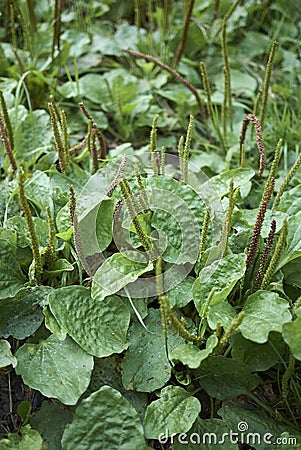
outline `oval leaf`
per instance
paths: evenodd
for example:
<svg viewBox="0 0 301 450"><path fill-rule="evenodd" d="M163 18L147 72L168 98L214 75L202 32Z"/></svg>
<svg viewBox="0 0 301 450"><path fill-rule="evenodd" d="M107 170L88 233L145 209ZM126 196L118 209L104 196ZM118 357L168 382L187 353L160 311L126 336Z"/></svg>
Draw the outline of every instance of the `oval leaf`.
<svg viewBox="0 0 301 450"><path fill-rule="evenodd" d="M102 357L121 352L128 347L127 334L130 318L130 310L117 296L109 296L101 302L90 297L90 290L80 286L71 286L58 289L52 292L49 296L49 304L52 313L61 327L87 352L98 357Z"/></svg>
<svg viewBox="0 0 301 450"><path fill-rule="evenodd" d="M282 329L282 333L284 341L288 344L293 354L296 359L301 360L301 309L300 306L297 310L297 316L296 320L284 324Z"/></svg>
<svg viewBox="0 0 301 450"><path fill-rule="evenodd" d="M279 297L279 295L273 292L265 291L257 291L257 292L248 297L243 309L245 313L245 316L239 328L242 334L245 338L258 343L264 343L268 341L269 332L274 331L281 332L283 324L291 320L291 315L289 311L289 303Z"/></svg>
<svg viewBox="0 0 301 450"><path fill-rule="evenodd" d="M23 285L26 281L26 279L22 272L19 264L17 260L15 255L16 249L10 245L6 241L1 239L0 242L0 299L9 297L13 297L16 293Z"/></svg>
<svg viewBox="0 0 301 450"><path fill-rule="evenodd" d="M150 439L158 439L160 435L171 436L172 434L185 433L190 429L201 411L201 405L198 399L191 396L191 394L181 387L175 386L168 386L161 390L161 395L159 399L151 403L147 408L144 422L145 436Z"/></svg>
<svg viewBox="0 0 301 450"><path fill-rule="evenodd" d="M37 330L43 321L44 317L42 310L39 303L42 302L52 288L40 286L35 288L23 288L16 294L14 298L8 298L1 301L0 331L0 335L4 337L12 336L17 339L23 339L29 336Z"/></svg>
<svg viewBox="0 0 301 450"><path fill-rule="evenodd" d="M145 329L138 322L134 323L130 330L129 336L130 340L130 345L122 364L123 370L122 380L124 386L127 390L132 389L143 392L151 392L162 387L169 379L171 375L171 368L166 354L165 343L165 338L162 330L161 317L159 311L151 309L145 321ZM182 342L181 338L173 333L167 340L168 345L171 350Z"/></svg>
<svg viewBox="0 0 301 450"><path fill-rule="evenodd" d="M4 340L0 340L0 368L5 367L11 364L14 368L15 366L16 368L17 360L13 355L11 352L10 344L8 341Z"/></svg>
<svg viewBox="0 0 301 450"><path fill-rule="evenodd" d="M93 357L89 355L68 337L63 341L58 340L53 334L46 339L38 344L25 344L17 351L16 355L18 363L16 369L16 373L22 376L24 383L33 388L38 390L47 397L53 397L58 399L63 403L67 405L75 405L79 398L88 387L93 367Z"/></svg>
<svg viewBox="0 0 301 450"><path fill-rule="evenodd" d="M210 396L223 400L232 398L242 394L245 394L251 391L259 384L260 380L257 376L252 374L250 369L243 364L237 361L219 356L210 356L203 362L197 372L200 384Z"/></svg>
<svg viewBox="0 0 301 450"><path fill-rule="evenodd" d="M199 277L195 282L193 288L193 299L197 309L201 313L203 305L207 299L212 289L216 288L212 299L210 303L211 305L225 300L237 282L243 275L245 271L245 265L246 255L241 253L242 254L230 254L219 261L217 269L213 271L211 265L204 268L200 273Z"/></svg>
<svg viewBox="0 0 301 450"><path fill-rule="evenodd" d="M192 369L195 369L199 367L202 361L206 359L212 352L218 343L218 339L216 335L211 335L206 342L206 348L201 350L191 343L187 344L182 344L174 349L169 356L171 360L175 361L179 361L187 366Z"/></svg>
<svg viewBox="0 0 301 450"><path fill-rule="evenodd" d="M146 449L145 441L143 435L143 428L139 418L135 410L125 398L116 390L106 385L92 394L81 402L75 413L73 422L67 426L62 439L62 446L63 450L108 450L121 450Z"/></svg>
<svg viewBox="0 0 301 450"><path fill-rule="evenodd" d="M128 259L124 255L116 253L106 260L97 271L94 277L92 285L92 297L98 300L102 300L107 296L117 292L128 284L137 280L139 276L153 268L152 262L146 263L142 263Z"/></svg>

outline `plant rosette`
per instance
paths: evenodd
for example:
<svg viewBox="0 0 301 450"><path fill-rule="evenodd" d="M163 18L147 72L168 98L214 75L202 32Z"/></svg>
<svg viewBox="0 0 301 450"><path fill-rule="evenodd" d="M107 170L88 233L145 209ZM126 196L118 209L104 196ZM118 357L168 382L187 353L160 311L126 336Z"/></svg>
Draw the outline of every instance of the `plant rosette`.
<svg viewBox="0 0 301 450"><path fill-rule="evenodd" d="M77 221L75 233L78 253L84 268L92 277L92 297L102 299L116 293L133 298L149 298L176 288L182 281L186 279L198 260L201 238L201 229L206 208L210 208L210 231L208 235L211 240L207 245L210 249L206 262L206 278L210 277L216 269L223 252L221 239L224 210L215 186L205 174L193 164L175 155L153 152L111 161L88 181L77 201L76 209ZM154 274L154 266L159 257L163 260L165 270L162 274L164 288L158 290L158 275ZM124 179L128 182L129 190L128 197L124 198L119 182ZM181 170L186 163L187 173L185 182L181 180ZM164 166L160 161L164 156Z"/></svg>

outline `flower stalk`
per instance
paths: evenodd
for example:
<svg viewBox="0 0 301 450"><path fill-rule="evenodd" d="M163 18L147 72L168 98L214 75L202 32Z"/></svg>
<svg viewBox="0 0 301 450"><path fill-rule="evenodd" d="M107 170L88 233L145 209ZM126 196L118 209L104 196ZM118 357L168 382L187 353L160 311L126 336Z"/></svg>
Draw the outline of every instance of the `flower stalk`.
<svg viewBox="0 0 301 450"><path fill-rule="evenodd" d="M163 331L166 336L167 332L167 327L168 325L180 336L187 342L192 342L199 345L201 341L200 337L199 337L190 333L185 326L184 321L179 320L172 309L168 297L164 293L163 279L162 268L162 259L160 256L156 261L155 269L156 275L157 290L158 294L158 299L162 321Z"/></svg>
<svg viewBox="0 0 301 450"><path fill-rule="evenodd" d="M217 347L216 348L214 353L219 355L223 353L231 338L234 333L241 324L245 316L245 312L241 311L237 316L235 319L233 319L227 330L225 332L221 338Z"/></svg>
<svg viewBox="0 0 301 450"><path fill-rule="evenodd" d="M18 169L18 195L20 207L23 213L26 223L30 238L31 246L33 257L33 277L36 283L39 284L41 279L42 270L43 270L41 257L39 247L39 243L37 234L35 228L31 211L28 203L26 198L24 185L25 183L25 177L24 172L22 167Z"/></svg>
<svg viewBox="0 0 301 450"><path fill-rule="evenodd" d="M48 206L46 207L46 211L48 226L48 241L46 251L46 258L49 262L54 261L56 256L55 241L55 226L53 218L51 214L50 207Z"/></svg>
<svg viewBox="0 0 301 450"><path fill-rule="evenodd" d="M14 139L12 126L8 112L7 104L6 103L2 90L0 90L0 102L2 117L6 131L8 140L11 148L13 151L14 147Z"/></svg>
<svg viewBox="0 0 301 450"><path fill-rule="evenodd" d="M272 277L275 272L278 263L283 250L286 244L286 242L288 231L288 223L286 217L284 220L282 229L276 245L275 250L273 254L267 269L264 275L261 285L261 289L266 289L269 285L271 281Z"/></svg>
<svg viewBox="0 0 301 450"><path fill-rule="evenodd" d="M301 153L300 153L294 164L285 178L276 195L273 205L272 209L274 212L277 208L280 202L281 198L287 187L289 183L294 176L301 164Z"/></svg>
<svg viewBox="0 0 301 450"><path fill-rule="evenodd" d="M261 231L265 216L273 191L275 182L273 177L266 186L259 208L253 232L251 241L247 255L246 262L246 270L248 270L256 254L259 242Z"/></svg>
<svg viewBox="0 0 301 450"><path fill-rule="evenodd" d="M242 124L241 132L240 137L240 165L243 166L244 160L244 147L243 147L245 139L247 129L249 122L253 122L255 126L256 137L257 147L259 152L260 158L258 176L261 176L265 167L266 157L264 145L262 137L262 129L260 121L254 114L247 114L244 118Z"/></svg>
<svg viewBox="0 0 301 450"><path fill-rule="evenodd" d="M274 218L271 223L269 234L268 236L266 245L260 257L258 271L254 281L253 288L253 292L257 291L260 287L264 276L268 257L272 249L275 237L276 231L276 221Z"/></svg>

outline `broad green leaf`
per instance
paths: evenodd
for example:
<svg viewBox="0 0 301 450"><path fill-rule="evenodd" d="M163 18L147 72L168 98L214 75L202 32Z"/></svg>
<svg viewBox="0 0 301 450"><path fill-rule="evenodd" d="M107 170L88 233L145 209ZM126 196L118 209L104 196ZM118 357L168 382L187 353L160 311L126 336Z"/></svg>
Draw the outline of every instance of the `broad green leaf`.
<svg viewBox="0 0 301 450"><path fill-rule="evenodd" d="M301 289L301 256L300 256L284 266L281 271L284 275L284 280L285 284L291 285L297 288Z"/></svg>
<svg viewBox="0 0 301 450"><path fill-rule="evenodd" d="M62 439L62 446L63 450L108 450L129 450L138 449L144 450L146 446L143 434L143 429L142 424L135 410L125 398L116 390L108 386L104 386L92 394L81 402L75 412L74 418L71 424L67 426Z"/></svg>
<svg viewBox="0 0 301 450"><path fill-rule="evenodd" d="M284 193L281 198L280 202L277 208L277 210L287 213L290 216L297 215L295 216L300 216L301 212L301 186L299 183L298 185L293 188L292 188L285 192Z"/></svg>
<svg viewBox="0 0 301 450"><path fill-rule="evenodd" d="M115 253L105 261L97 271L93 279L92 286L92 297L99 301L112 294L116 293L128 284L135 281L141 275L151 270L154 267L150 261L148 264L130 260L122 254Z"/></svg>
<svg viewBox="0 0 301 450"><path fill-rule="evenodd" d="M291 315L289 311L289 303L285 300L279 297L279 295L273 292L267 291L258 291L248 297L243 309L246 315L238 329L245 338L260 344L264 343L268 341L269 333L273 331L281 332L283 324L291 320Z"/></svg>
<svg viewBox="0 0 301 450"><path fill-rule="evenodd" d="M257 450L268 450L272 447L279 448L278 445L275 447L276 438L280 436L283 432L287 432L291 436L297 438L298 442L301 442L301 434L288 425L277 421L258 409L245 408L229 402L224 404L218 413L222 418L224 422L228 424L229 430L232 430L238 433L239 440L246 438L246 434L250 433L250 444ZM243 434L240 434L241 430L245 430ZM293 445L289 446L294 449Z"/></svg>
<svg viewBox="0 0 301 450"><path fill-rule="evenodd" d="M119 91L122 96L123 100L121 103L121 112L128 116L131 114L131 118L133 118L135 114L134 110L137 106L137 111L146 112L149 106L150 101L152 99L150 95L146 95L146 89L150 86L148 82L144 80L139 80L135 75L131 74L124 68L119 68L105 74L106 79L108 80L115 95L117 97ZM146 105L139 105L140 100L146 102Z"/></svg>
<svg viewBox="0 0 301 450"><path fill-rule="evenodd" d="M276 220L276 229L278 233L282 228L284 219L288 216L286 213L279 211L273 211L268 209L265 215L264 220L261 231L262 238L267 238L269 233L272 220ZM258 208L254 209L244 209L240 211L240 221L247 224L249 228L253 230L257 219L258 212Z"/></svg>
<svg viewBox="0 0 301 450"><path fill-rule="evenodd" d="M219 303L208 306L208 313L207 318L208 324L211 329L215 330L218 323L225 329L229 327L233 319L235 319L237 315L235 308L230 305L229 303L225 302L219 302Z"/></svg>
<svg viewBox="0 0 301 450"><path fill-rule="evenodd" d="M225 168L227 164L224 158L220 155L216 153L211 153L198 151L198 153L191 155L190 161L195 165L200 168L208 167L209 168L215 173L219 173L223 171Z"/></svg>
<svg viewBox="0 0 301 450"><path fill-rule="evenodd" d="M0 440L0 446L1 450L42 450L42 446L43 440L38 431L31 429L30 425L25 425L27 426L21 427L20 432L21 436L18 434L9 434L8 438Z"/></svg>
<svg viewBox="0 0 301 450"><path fill-rule="evenodd" d="M81 191L89 179L90 174L74 162L71 162L68 167L65 173L61 173L54 169L49 169L48 172L51 184L54 190L54 199L55 201L57 196L62 196L63 199L69 198L69 185L72 184L74 188L75 194L78 195Z"/></svg>
<svg viewBox="0 0 301 450"><path fill-rule="evenodd" d="M195 450L199 449L206 450L238 450L238 444L232 442L227 438L229 431L229 427L227 422L217 419L202 419L198 417L190 430L183 435L176 436L172 438L172 450Z"/></svg>
<svg viewBox="0 0 301 450"><path fill-rule="evenodd" d="M167 241L167 245L162 257L165 261L173 263L183 264L188 262L193 264L197 261L198 252L197 243L199 239L199 229L201 226L206 207L205 203L195 191L188 186L181 184L172 178L165 176L156 177L154 176L148 180L148 186L151 190L151 194L149 200L150 207L154 212L152 218L152 226L166 236Z"/></svg>
<svg viewBox="0 0 301 450"><path fill-rule="evenodd" d="M43 172L38 170L34 172L32 177L26 181L25 186L26 197L33 203L38 206L39 209L45 209L46 206L49 205L49 201L53 193L53 189L50 183L49 177Z"/></svg>
<svg viewBox="0 0 301 450"><path fill-rule="evenodd" d="M13 355L11 351L10 343L8 341L0 339L0 368L5 367L11 365L16 368L17 360Z"/></svg>
<svg viewBox="0 0 301 450"><path fill-rule="evenodd" d="M193 344L182 344L171 351L169 356L170 360L174 361L178 361L192 369L198 368L203 360L204 360L211 354L218 343L218 339L215 335L211 335L206 342L206 348L201 350Z"/></svg>
<svg viewBox="0 0 301 450"><path fill-rule="evenodd" d="M292 216L288 221L288 227L287 244L280 258L280 260L276 269L275 272L284 266L291 261L301 256L301 224L299 216Z"/></svg>
<svg viewBox="0 0 301 450"><path fill-rule="evenodd" d="M95 358L95 364L91 378L90 384L84 395L87 396L98 390L103 386L106 385L110 386L120 392L131 404L137 412L141 420L143 420L148 402L148 394L143 392L139 392L131 390L127 390L122 383L122 374L120 368L120 359L118 355L113 355L105 358Z"/></svg>
<svg viewBox="0 0 301 450"><path fill-rule="evenodd" d="M134 225L128 213L129 212L126 212L125 217L122 222L122 227L131 232L129 241L134 248L138 248L141 246L141 242ZM149 211L145 213L140 213L137 217L139 223L143 231L146 235L150 237L153 230L151 224L152 213L153 212ZM114 236L115 242L116 244L116 236Z"/></svg>
<svg viewBox="0 0 301 450"><path fill-rule="evenodd" d="M257 82L256 79L247 73L240 71L242 70L231 69L231 90L233 94L239 94L240 96L244 95L245 96L252 97L255 95L255 91L257 86ZM213 80L217 89L223 92L224 90L224 75L221 71L217 76L215 76Z"/></svg>
<svg viewBox="0 0 301 450"><path fill-rule="evenodd" d="M251 370L245 365L233 359L225 358L221 356L210 356L205 360L203 361L196 373L200 384L210 396L223 400L232 398L242 394L246 394L254 389L259 384L260 380L257 376L252 374Z"/></svg>
<svg viewBox="0 0 301 450"><path fill-rule="evenodd" d="M87 33L81 32L78 30L74 30L76 29L69 28L63 33L62 33L61 37L60 37L62 41L67 41L70 45L69 56L78 58L80 56L84 53L88 51L89 48L88 45L90 43L90 39Z"/></svg>
<svg viewBox="0 0 301 450"><path fill-rule="evenodd" d="M15 141L15 149L17 149L17 158L21 158L24 161L35 161L38 155L44 152L50 145L53 138L49 114L44 110L38 109L33 111L29 111L25 118L19 121L14 131Z"/></svg>
<svg viewBox="0 0 301 450"><path fill-rule="evenodd" d="M79 94L78 84L74 81L67 81L67 82L58 87L58 91L65 99L67 98L68 99L73 97L77 97Z"/></svg>
<svg viewBox="0 0 301 450"><path fill-rule="evenodd" d="M265 371L280 361L281 355L283 355L285 349L285 345L280 333L275 333L270 333L268 342L261 344L256 343L244 338L240 333L237 333L232 340L232 357L237 360L248 366L251 371Z"/></svg>
<svg viewBox="0 0 301 450"><path fill-rule="evenodd" d="M14 216L9 218L6 223L6 227L17 232L17 239L18 247L30 247L31 245L30 237L28 229L26 223L25 218L20 216ZM48 237L49 231L47 222L39 217L33 217L33 221L36 233L37 234L40 247L46 247L48 241Z"/></svg>
<svg viewBox="0 0 301 450"><path fill-rule="evenodd" d="M0 306L1 310L0 321L0 335L4 337L12 336L17 339L23 339L34 333L40 326L44 318L40 304L47 296L51 288L42 286L40 286L33 288L23 288L12 298L8 298L1 300Z"/></svg>
<svg viewBox="0 0 301 450"><path fill-rule="evenodd" d="M179 284L174 288L167 292L166 294L170 302L170 304L172 308L176 307L181 308L185 307L192 299L192 287L194 282L194 278L190 276L186 278Z"/></svg>
<svg viewBox="0 0 301 450"><path fill-rule="evenodd" d="M36 430L40 433L44 441L50 450L61 450L61 439L66 426L66 425L72 421L73 416L71 411L63 407L61 404L50 401L43 401L41 408L30 416L30 425Z"/></svg>
<svg viewBox="0 0 301 450"><path fill-rule="evenodd" d="M166 98L176 103L181 105L182 107L185 105L194 105L195 102L195 98L190 91L186 87L181 84L168 84L168 87L161 89L158 90L157 93L164 98Z"/></svg>
<svg viewBox="0 0 301 450"><path fill-rule="evenodd" d="M211 305L225 300L239 279L241 279L245 271L245 265L246 255L241 253L242 254L230 254L220 260L217 267L213 272L212 265L207 266L203 269L201 271L193 286L193 299L197 309L201 313L203 305L207 299L212 289L216 288L211 303ZM215 267L217 263L213 263Z"/></svg>
<svg viewBox="0 0 301 450"><path fill-rule="evenodd" d="M110 97L108 88L103 77L97 74L88 74L81 77L79 81L79 85L81 96L88 99L92 102L104 105L112 102Z"/></svg>
<svg viewBox="0 0 301 450"><path fill-rule="evenodd" d="M22 272L18 262L16 258L16 249L9 244L5 241L1 239L0 242L0 299L11 297L13 297L26 281L26 279Z"/></svg>
<svg viewBox="0 0 301 450"><path fill-rule="evenodd" d="M18 363L16 369L16 373L22 376L24 383L34 389L38 390L47 397L53 397L58 399L63 403L67 405L75 405L82 394L88 387L93 366L93 357L89 355L83 350L72 340L68 337L63 341L61 341L51 334L46 340L42 340L39 344L28 343L19 348L16 354Z"/></svg>
<svg viewBox="0 0 301 450"><path fill-rule="evenodd" d="M47 266L47 270L43 271L48 275L55 276L62 273L66 271L69 272L74 270L74 266L67 260L62 258L51 263Z"/></svg>
<svg viewBox="0 0 301 450"><path fill-rule="evenodd" d="M141 31L143 34L143 30L138 31L137 27L129 24L123 21L117 28L115 35L112 35L111 31L102 27L95 31L93 39L92 48L93 51L97 51L105 55L112 55L115 57L123 54L121 51L124 47L129 48L136 49L137 41Z"/></svg>
<svg viewBox="0 0 301 450"><path fill-rule="evenodd" d="M11 230L7 228L1 228L0 226L0 243L4 241L15 249L18 245L17 244L17 233L13 230Z"/></svg>
<svg viewBox="0 0 301 450"><path fill-rule="evenodd" d="M65 340L67 335L67 331L62 328L59 324L50 310L49 305L48 305L43 308L43 313L45 317L45 321L44 323L45 327L61 341Z"/></svg>
<svg viewBox="0 0 301 450"><path fill-rule="evenodd" d="M136 49L137 47L137 42L139 39L139 35L142 30L138 30L137 26L131 25L125 22L121 22L117 27L117 30L115 34L115 38L116 42L119 46L120 50L126 47L127 49L131 48L132 49Z"/></svg>
<svg viewBox="0 0 301 450"><path fill-rule="evenodd" d="M238 49L242 54L247 55L248 58L253 58L259 55L266 54L267 50L270 46L270 41L269 36L261 32L254 31L248 30L243 39L238 42Z"/></svg>
<svg viewBox="0 0 301 450"><path fill-rule="evenodd" d="M229 184L233 179L234 184L234 188L239 187L248 182L254 177L255 173L254 169L244 168L240 168L238 169L232 169L221 173L209 179L205 185L208 183L210 187L214 190L221 196L226 195L229 191Z"/></svg>
<svg viewBox="0 0 301 450"><path fill-rule="evenodd" d="M95 227L96 225L96 235L99 247L98 251L102 251L106 249L112 240L112 235L113 215L115 207L115 201L110 198L105 198L100 205L97 213L96 222Z"/></svg>
<svg viewBox="0 0 301 450"><path fill-rule="evenodd" d="M158 439L160 435L170 436L175 433L185 433L190 429L201 411L201 405L198 399L193 396L183 388L176 386L168 386L162 389L159 399L152 402L147 408L144 423L145 436L150 439Z"/></svg>
<svg viewBox="0 0 301 450"><path fill-rule="evenodd" d="M72 225L70 217L70 203L68 202L64 207L59 210L55 218L57 230L60 232L66 232L70 229Z"/></svg>
<svg viewBox="0 0 301 450"><path fill-rule="evenodd" d="M123 370L122 377L123 384L126 389L132 389L144 392L151 392L162 387L169 379L171 375L171 367L166 354L165 339L162 328L160 312L151 308L149 314L145 320L146 329L141 326L138 322L133 323L129 333L129 339L130 341L129 348L125 355L122 365ZM167 341L170 351L182 342L181 338L173 333L169 335Z"/></svg>
<svg viewBox="0 0 301 450"><path fill-rule="evenodd" d="M6 182L1 184L0 197L0 219L2 223L7 217L9 218L16 215L19 215L20 211L19 203L18 202L18 198L16 194L16 184L16 181ZM0 162L1 160L1 151L0 153Z"/></svg>
<svg viewBox="0 0 301 450"><path fill-rule="evenodd" d="M101 301L92 298L90 294L90 290L80 286L70 286L57 289L50 294L49 299L50 308L56 319L61 326L86 352L98 357L102 357L121 352L128 347L127 336L127 332L130 320L130 313L129 309L122 300L115 296L110 296Z"/></svg>
<svg viewBox="0 0 301 450"><path fill-rule="evenodd" d="M282 328L282 335L284 340L289 346L293 354L296 359L301 360L301 308L296 309L297 317L294 321L285 323Z"/></svg>

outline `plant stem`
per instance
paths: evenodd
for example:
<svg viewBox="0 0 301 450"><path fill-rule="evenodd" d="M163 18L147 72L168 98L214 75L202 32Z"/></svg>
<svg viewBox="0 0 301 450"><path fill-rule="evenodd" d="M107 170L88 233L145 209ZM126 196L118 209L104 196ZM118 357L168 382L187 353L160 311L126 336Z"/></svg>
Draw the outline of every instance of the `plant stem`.
<svg viewBox="0 0 301 450"><path fill-rule="evenodd" d="M244 118L242 124L241 132L240 137L240 152L241 158L240 165L243 165L244 154L243 147L247 129L249 122L253 122L255 126L257 147L259 152L260 158L258 176L261 176L265 167L266 156L265 151L264 145L262 137L262 130L261 126L260 121L254 114L247 114Z"/></svg>
<svg viewBox="0 0 301 450"><path fill-rule="evenodd" d="M232 103L231 84L231 77L229 63L227 46L226 35L226 21L225 18L223 22L222 33L222 52L224 63L224 75L225 79L224 100L223 129L224 133L224 137L225 141L227 136L226 117L230 118L229 119L230 128L232 131L233 121Z"/></svg>
<svg viewBox="0 0 301 450"><path fill-rule="evenodd" d="M149 61L154 63L171 74L172 75L181 83L189 89L193 94L196 99L199 109L200 114L204 119L205 113L201 98L196 88L189 82L173 69L156 58L150 55L135 51L126 49L121 50L137 58L143 58Z"/></svg>
<svg viewBox="0 0 301 450"><path fill-rule="evenodd" d="M254 292L260 288L265 272L268 256L271 251L274 242L276 231L276 221L274 218L271 223L269 234L268 236L266 245L260 257L258 271L254 281L253 288L252 292Z"/></svg>
<svg viewBox="0 0 301 450"><path fill-rule="evenodd" d="M211 99L211 90L210 88L208 75L205 63L201 61L200 66L202 77L203 84L207 99L207 111L210 118L212 122L213 128L214 128L222 146L224 152L226 155L226 147L225 143L224 138L219 127L217 118L215 113L213 107Z"/></svg>
<svg viewBox="0 0 301 450"><path fill-rule="evenodd" d="M268 267L265 274L264 275L261 285L261 289L266 289L269 285L278 263L282 252L285 246L287 237L288 229L287 219L285 218L284 220L282 229L276 245L275 250L273 254Z"/></svg>
<svg viewBox="0 0 301 450"><path fill-rule="evenodd" d="M275 180L271 179L265 188L259 208L254 228L251 241L248 252L246 262L246 270L248 271L257 251L258 246L262 227L268 205L270 201L273 192Z"/></svg>
<svg viewBox="0 0 301 450"><path fill-rule="evenodd" d="M2 90L0 90L0 103L2 114L4 124L6 129L7 135L11 149L13 150L14 148L14 139L12 126L8 112L7 104L6 103Z"/></svg>
<svg viewBox="0 0 301 450"><path fill-rule="evenodd" d="M183 183L187 183L188 173L188 165L189 155L191 140L193 125L193 121L194 119L192 115L190 115L189 123L188 126L186 136L185 144L183 150L183 156L182 167L181 178L183 182Z"/></svg>
<svg viewBox="0 0 301 450"><path fill-rule="evenodd" d="M274 41L270 52L268 62L266 68L265 76L263 85L262 98L261 108L260 113L260 117L261 127L263 128L265 116L266 108L268 97L268 92L270 84L271 75L273 64L274 57L279 44L275 41Z"/></svg>
<svg viewBox="0 0 301 450"><path fill-rule="evenodd" d="M194 4L194 0L188 0L188 4L186 8L186 10L184 14L184 24L183 26L181 40L178 46L174 60L173 65L177 66L181 58L183 52L187 37L189 25L191 18L191 17L193 10ZM185 7L185 3L184 1L184 5Z"/></svg>
<svg viewBox="0 0 301 450"><path fill-rule="evenodd" d="M295 174L297 170L301 164L301 153L300 153L297 159L287 175L279 189L275 198L272 209L274 211L276 210L278 206L282 196L288 185L291 180Z"/></svg>
<svg viewBox="0 0 301 450"><path fill-rule="evenodd" d="M0 113L0 133L2 141L5 151L7 155L13 171L13 173L17 170L17 166L13 153L5 128L3 119Z"/></svg>
<svg viewBox="0 0 301 450"><path fill-rule="evenodd" d="M22 168L19 168L18 173L18 194L20 207L23 213L26 223L30 238L32 252L33 256L34 270L34 278L37 284L41 283L40 282L42 271L43 270L40 252L39 249L39 243L34 224L31 211L26 198L24 186L25 180L24 172Z"/></svg>

